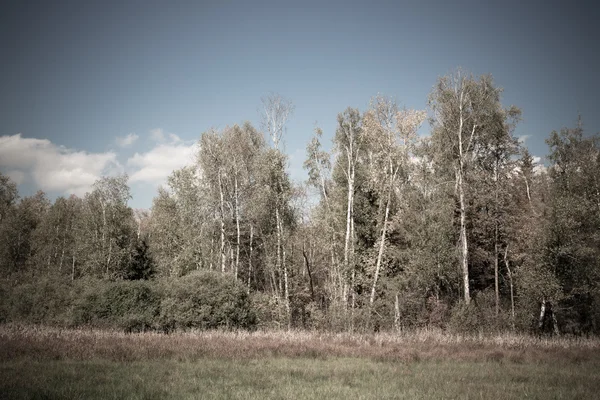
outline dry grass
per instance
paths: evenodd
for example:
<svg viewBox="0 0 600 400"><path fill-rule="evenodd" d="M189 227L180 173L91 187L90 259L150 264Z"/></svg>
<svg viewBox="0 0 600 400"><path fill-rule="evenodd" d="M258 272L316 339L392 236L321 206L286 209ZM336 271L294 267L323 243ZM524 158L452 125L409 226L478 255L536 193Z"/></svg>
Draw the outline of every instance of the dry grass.
<svg viewBox="0 0 600 400"><path fill-rule="evenodd" d="M123 362L158 360L193 361L206 358L231 360L273 357L306 358L352 357L369 358L375 361L413 361L448 360L474 362L486 361L499 362L530 363L555 362L565 363L600 362L600 339L564 338L537 338L529 336L509 334L490 336L478 335L474 336L454 335L434 330L411 332L367 334L267 331L248 332L244 331L234 332L213 331L164 334L154 333L127 334L115 331L80 329L64 329L44 327L13 325L1 325L0 330L0 362L19 359L36 360L105 360Z"/></svg>
<svg viewBox="0 0 600 400"><path fill-rule="evenodd" d="M125 334L121 332L79 329L75 330L28 326L0 325L0 398L15 399L48 398L215 399L286 399L291 398L314 399L421 399L504 398L509 399L594 398L600 391L597 372L600 368L600 339L540 339L519 335L473 336L449 335L439 331L366 334L261 331L257 332L200 332L164 334L151 333Z"/></svg>

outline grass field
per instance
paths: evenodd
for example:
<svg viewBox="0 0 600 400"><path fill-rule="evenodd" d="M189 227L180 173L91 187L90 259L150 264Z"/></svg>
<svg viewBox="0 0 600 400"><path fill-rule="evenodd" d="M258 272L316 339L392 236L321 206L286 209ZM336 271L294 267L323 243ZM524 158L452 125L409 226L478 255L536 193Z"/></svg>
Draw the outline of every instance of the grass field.
<svg viewBox="0 0 600 400"><path fill-rule="evenodd" d="M116 399L127 398L150 399L174 398L195 399L211 398L234 399L258 398L263 399L319 399L466 398L513 399L534 398L591 399L600 397L600 340L542 340L529 337L508 335L484 337L455 336L429 331L414 333L363 335L295 332L213 332L127 335L118 332L74 330L11 326L0 326L0 394L1 398L46 399L60 398L95 399Z"/></svg>

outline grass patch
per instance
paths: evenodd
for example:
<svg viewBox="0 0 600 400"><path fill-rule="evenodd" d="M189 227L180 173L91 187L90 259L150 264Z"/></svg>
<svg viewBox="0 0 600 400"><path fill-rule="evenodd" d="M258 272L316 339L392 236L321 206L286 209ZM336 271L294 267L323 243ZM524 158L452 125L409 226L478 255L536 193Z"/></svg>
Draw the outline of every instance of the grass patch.
<svg viewBox="0 0 600 400"><path fill-rule="evenodd" d="M0 325L0 398L21 399L76 398L97 399L124 398L155 399L172 398L243 399L254 398L277 399L301 398L314 399L475 398L595 398L600 391L597 373L600 368L600 346L598 340L545 340L523 337L454 337L435 332L371 335L325 334L301 332L210 332L162 334L127 334L105 331L67 330Z"/></svg>
<svg viewBox="0 0 600 400"><path fill-rule="evenodd" d="M424 398L515 398L554 398L585 399L594 398L600 389L596 371L581 365L570 365L564 369L548 364L515 365L503 363L433 361L408 363L388 362L383 363L359 358L339 358L326 360L298 358L266 358L241 362L233 360L207 359L194 362L154 361L123 363L103 360L91 361L36 361L4 363L0 368L0 392L3 398L68 398L105 399L115 398L150 399L176 398L239 399L255 398L268 399L346 399L355 398L393 399L400 398L415 399Z"/></svg>

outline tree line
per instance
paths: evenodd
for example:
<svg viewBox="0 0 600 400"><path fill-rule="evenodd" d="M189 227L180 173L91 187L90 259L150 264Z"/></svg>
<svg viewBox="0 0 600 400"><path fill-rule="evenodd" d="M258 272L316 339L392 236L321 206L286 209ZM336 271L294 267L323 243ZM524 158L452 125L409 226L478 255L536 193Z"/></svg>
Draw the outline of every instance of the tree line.
<svg viewBox="0 0 600 400"><path fill-rule="evenodd" d="M83 197L60 197L52 204L42 192L20 200L14 182L0 174L0 259L4 297L1 319L17 320L39 306L81 312L100 300L84 290L86 286L104 287L106 308L137 295L139 311L147 308L135 280L157 292L155 313L142 324L150 328L159 317L173 327L234 325L229 317L207 323L175 323L173 315L208 314L219 308L201 296L184 311L168 314L176 304L198 297L194 294L223 292L223 303L251 309L242 319L245 327L257 323L265 327L365 331L436 327L458 331L501 330L581 334L600 333L600 135L584 135L582 123L551 133L545 142L549 145L548 166L537 165L525 146L513 136L522 111L501 105L501 90L489 75L477 77L459 71L439 79L429 95L428 110L401 109L392 98L377 95L365 111L349 108L338 114L332 152L323 150L323 132L317 127L306 149L307 182L292 182L287 171L288 159L282 148L287 122L293 115L293 103L275 94L263 99L260 130L248 123L202 133L195 162L171 174L154 199L151 210L132 210L126 176L104 177ZM47 286L69 285L69 299L59 305L16 306L18 298L42 283ZM81 323L93 321L91 317L70 320ZM429 125L428 135L416 134Z"/></svg>

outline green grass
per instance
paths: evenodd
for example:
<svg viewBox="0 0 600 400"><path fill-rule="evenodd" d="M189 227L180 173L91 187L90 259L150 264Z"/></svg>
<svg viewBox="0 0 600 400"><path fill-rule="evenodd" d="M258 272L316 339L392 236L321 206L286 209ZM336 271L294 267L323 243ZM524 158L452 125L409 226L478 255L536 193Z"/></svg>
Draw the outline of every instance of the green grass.
<svg viewBox="0 0 600 400"><path fill-rule="evenodd" d="M32 398L99 399L158 399L167 398L190 399L345 399L423 399L427 398L518 399L528 398L551 399L596 399L600 389L599 372L584 365L573 365L563 368L546 364L520 364L489 362L379 362L357 358L311 359L265 358L256 360L200 360L195 362L155 361L121 363L102 360L84 361L9 362L0 366L0 392L3 398L28 399Z"/></svg>
<svg viewBox="0 0 600 400"><path fill-rule="evenodd" d="M480 338L450 337L439 334L365 335L269 332L245 333L214 332L164 335L152 334L125 335L117 332L59 330L0 326L0 398L19 399L286 399L482 399L585 399L598 398L600 391L600 346L598 341L542 340L526 337Z"/></svg>

